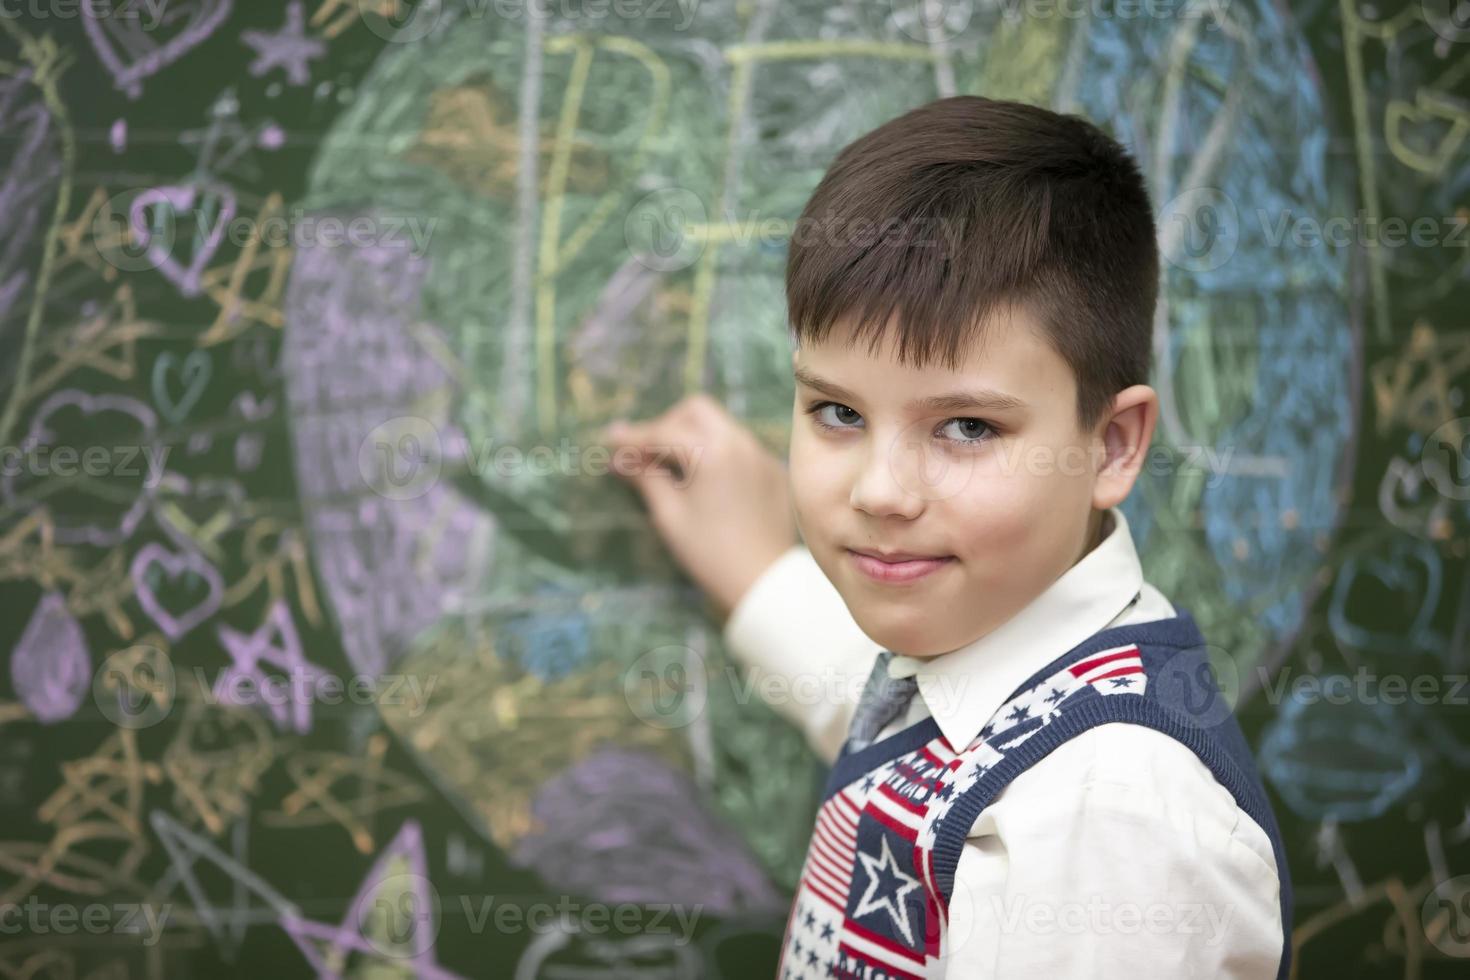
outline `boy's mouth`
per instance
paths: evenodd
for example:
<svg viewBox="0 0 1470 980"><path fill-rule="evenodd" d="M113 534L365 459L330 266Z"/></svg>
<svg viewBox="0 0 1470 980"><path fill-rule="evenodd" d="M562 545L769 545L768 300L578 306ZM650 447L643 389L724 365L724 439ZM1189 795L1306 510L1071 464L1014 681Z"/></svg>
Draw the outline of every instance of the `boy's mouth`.
<svg viewBox="0 0 1470 980"><path fill-rule="evenodd" d="M869 549L846 549L859 570L876 581L888 583L901 583L913 581L928 575L953 561L953 555L922 555L917 553L898 551L887 552Z"/></svg>

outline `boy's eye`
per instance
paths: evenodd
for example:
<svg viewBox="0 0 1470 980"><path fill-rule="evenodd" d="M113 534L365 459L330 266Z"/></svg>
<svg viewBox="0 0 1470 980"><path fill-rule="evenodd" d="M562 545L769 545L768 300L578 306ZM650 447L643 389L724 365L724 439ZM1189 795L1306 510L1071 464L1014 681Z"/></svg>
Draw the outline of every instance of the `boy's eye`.
<svg viewBox="0 0 1470 980"><path fill-rule="evenodd" d="M818 424L828 429L856 427L850 423L861 420L860 414L845 405L829 401L822 401L814 404L807 409L808 413L814 416ZM833 409L832 417L825 414L827 409ZM834 421L826 421L830 417Z"/></svg>
<svg viewBox="0 0 1470 980"><path fill-rule="evenodd" d="M974 418L956 418L945 422L944 430L954 427L951 437L957 442L981 442L990 434L992 430L988 423L980 419Z"/></svg>
<svg viewBox="0 0 1470 980"><path fill-rule="evenodd" d="M979 418L957 417L948 420L936 431L936 435L950 442L961 445L978 445L994 435L995 429L987 422ZM806 412L813 417L817 425L824 429L833 430L848 428L858 428L863 416L849 407L832 401L819 401L807 407Z"/></svg>

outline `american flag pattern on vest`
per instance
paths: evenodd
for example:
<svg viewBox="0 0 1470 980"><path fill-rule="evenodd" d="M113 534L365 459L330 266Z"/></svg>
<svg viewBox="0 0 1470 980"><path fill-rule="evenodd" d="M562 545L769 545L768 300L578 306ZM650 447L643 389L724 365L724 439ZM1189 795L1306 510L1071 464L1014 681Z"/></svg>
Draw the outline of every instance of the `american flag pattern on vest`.
<svg viewBox="0 0 1470 980"><path fill-rule="evenodd" d="M1010 697L970 744L958 751L945 740L932 717L850 755L845 747L826 789L783 938L778 978L862 978L872 980L923 978L940 972L947 926L948 892L936 875L933 845L953 804L1015 748L1089 698L1144 695L1148 681L1139 647L1126 644L1084 652ZM866 760L856 777L841 785L844 758ZM969 827L946 829L965 835Z"/></svg>

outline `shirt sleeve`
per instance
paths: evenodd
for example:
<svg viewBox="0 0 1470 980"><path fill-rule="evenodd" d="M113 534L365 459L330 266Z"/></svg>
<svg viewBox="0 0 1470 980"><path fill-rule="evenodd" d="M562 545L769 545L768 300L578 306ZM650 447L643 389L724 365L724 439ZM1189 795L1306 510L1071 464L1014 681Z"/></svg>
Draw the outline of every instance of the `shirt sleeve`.
<svg viewBox="0 0 1470 980"><path fill-rule="evenodd" d="M1114 980L1220 978L1267 980L1276 976L1282 949L1279 879L1269 838L1187 746L1146 726L1110 722L1068 741L1014 780L978 818L958 861L950 910L946 978L1046 978L1083 976Z"/></svg>
<svg viewBox="0 0 1470 980"><path fill-rule="evenodd" d="M798 727L816 753L830 764L840 749L858 697L880 647L860 630L839 594L804 545L794 545L767 568L736 603L721 633L726 647L746 669L745 682L771 705L773 709Z"/></svg>

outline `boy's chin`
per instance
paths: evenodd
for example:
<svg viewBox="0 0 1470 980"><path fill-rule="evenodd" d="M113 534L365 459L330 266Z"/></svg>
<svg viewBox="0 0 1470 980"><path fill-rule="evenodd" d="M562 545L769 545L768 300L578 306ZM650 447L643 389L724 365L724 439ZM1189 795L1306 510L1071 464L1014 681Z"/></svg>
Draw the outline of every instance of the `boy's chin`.
<svg viewBox="0 0 1470 980"><path fill-rule="evenodd" d="M870 609L861 616L854 614L854 618L866 636L886 649L898 654L919 658L929 658L951 651L965 643L948 635L949 630L936 629L933 615L905 615L897 620L873 615Z"/></svg>

